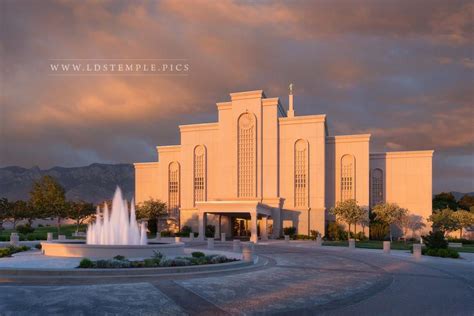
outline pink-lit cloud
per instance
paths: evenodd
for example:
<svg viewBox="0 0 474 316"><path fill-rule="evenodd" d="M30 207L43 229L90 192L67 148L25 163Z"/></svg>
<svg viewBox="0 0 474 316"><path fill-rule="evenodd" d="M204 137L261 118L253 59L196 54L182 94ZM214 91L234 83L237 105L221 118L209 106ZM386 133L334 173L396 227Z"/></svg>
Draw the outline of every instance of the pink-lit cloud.
<svg viewBox="0 0 474 316"><path fill-rule="evenodd" d="M435 189L474 190L474 183L461 173L446 177L449 166L440 160L453 159L454 168L461 169L473 164L473 64L472 47L474 43L472 13L474 6L471 1L299 1L295 2L187 1L6 1L2 2L2 27L0 31L1 94L0 165L21 165L26 166L81 165L93 162L128 162L154 160L154 145L178 142L177 124L215 120L215 102L227 100L230 92L265 88L267 95L285 97L289 81L296 84L296 109L299 114L328 113L331 133L372 132L374 141L372 150L436 149L435 173L443 174L443 179L436 179ZM85 76L57 77L48 75L48 63L51 58L187 58L191 66L190 75L181 77L149 76Z"/></svg>

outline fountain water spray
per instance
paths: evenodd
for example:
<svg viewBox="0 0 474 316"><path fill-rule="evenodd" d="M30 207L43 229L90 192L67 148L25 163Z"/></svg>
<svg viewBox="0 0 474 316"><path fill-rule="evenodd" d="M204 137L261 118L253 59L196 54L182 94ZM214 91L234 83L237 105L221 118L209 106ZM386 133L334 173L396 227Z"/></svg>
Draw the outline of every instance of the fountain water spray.
<svg viewBox="0 0 474 316"><path fill-rule="evenodd" d="M109 209L105 202L102 213L98 205L97 210L96 221L88 225L87 234L87 244L106 245L147 245L146 225L143 221L139 227L136 217L136 212L133 198L131 204L130 213L126 200L123 199L121 189L117 186L112 203L112 210Z"/></svg>

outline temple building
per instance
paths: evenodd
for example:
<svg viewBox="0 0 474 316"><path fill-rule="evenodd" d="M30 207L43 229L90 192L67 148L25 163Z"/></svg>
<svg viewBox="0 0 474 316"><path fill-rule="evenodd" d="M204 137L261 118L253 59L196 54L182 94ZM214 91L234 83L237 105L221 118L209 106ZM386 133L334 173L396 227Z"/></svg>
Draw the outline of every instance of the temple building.
<svg viewBox="0 0 474 316"><path fill-rule="evenodd" d="M370 134L345 135L329 135L326 115L295 115L292 87L290 85L289 108L286 112L278 98L267 98L262 90L230 93L230 101L217 103L218 121L212 123L180 125L181 144L157 147L158 162L135 163L135 197L137 203L153 198L166 202L169 210L168 224L175 230L188 225L203 239L206 225L215 225L217 234L224 233L230 237L249 237L251 241L281 236L285 227L295 227L298 234L308 235L314 230L324 235L328 223L335 220L329 211L340 200L355 199L359 205L368 209L381 202L393 202L426 219L432 212L432 150L376 153L370 152Z"/></svg>

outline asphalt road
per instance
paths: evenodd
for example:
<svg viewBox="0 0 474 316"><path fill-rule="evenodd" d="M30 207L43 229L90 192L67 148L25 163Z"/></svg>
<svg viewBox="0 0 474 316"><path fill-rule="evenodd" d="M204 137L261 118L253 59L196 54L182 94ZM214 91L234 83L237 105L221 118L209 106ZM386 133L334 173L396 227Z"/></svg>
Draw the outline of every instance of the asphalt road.
<svg viewBox="0 0 474 316"><path fill-rule="evenodd" d="M474 261L464 260L425 258L417 262L407 254L395 253L386 256L380 251L331 247L317 248L312 242L270 243L256 246L260 264L254 267L230 272L137 277L125 275L121 277L84 277L67 279L46 277L28 278L0 276L0 315L196 315L252 315L256 314L313 315L474 315ZM217 247L228 250L231 246L215 243Z"/></svg>

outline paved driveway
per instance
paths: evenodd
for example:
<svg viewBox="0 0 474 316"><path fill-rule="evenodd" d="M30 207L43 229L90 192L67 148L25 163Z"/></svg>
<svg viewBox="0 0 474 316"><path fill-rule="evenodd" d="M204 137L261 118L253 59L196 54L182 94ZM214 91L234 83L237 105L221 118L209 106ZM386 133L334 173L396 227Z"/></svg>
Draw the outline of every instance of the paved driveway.
<svg viewBox="0 0 474 316"><path fill-rule="evenodd" d="M467 260L437 259L428 258L418 262L414 261L409 254L401 252L385 255L380 251L331 247L316 248L312 242L293 242L288 245L282 242L257 245L256 250L265 265L239 271L174 276L105 278L80 278L63 280L59 279L37 278L28 279L0 278L0 315L219 315L272 314L305 315L324 314L333 315L474 315L474 262ZM227 244L221 249L230 249Z"/></svg>

